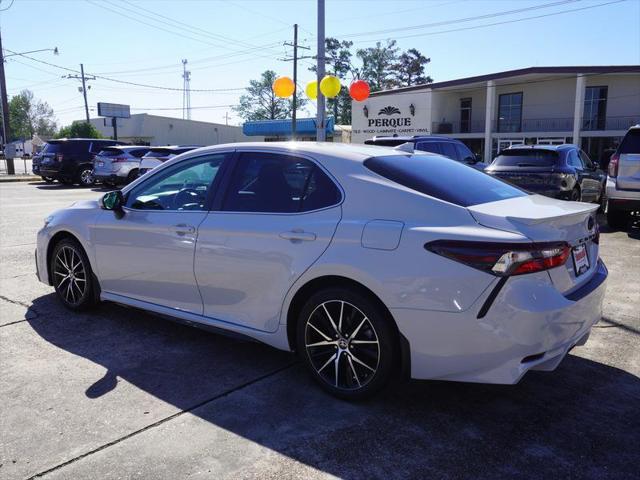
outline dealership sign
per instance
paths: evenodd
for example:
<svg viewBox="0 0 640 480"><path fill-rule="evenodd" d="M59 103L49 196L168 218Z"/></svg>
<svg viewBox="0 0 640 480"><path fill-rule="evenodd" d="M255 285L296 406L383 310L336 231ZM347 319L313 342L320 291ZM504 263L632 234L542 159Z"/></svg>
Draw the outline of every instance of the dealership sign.
<svg viewBox="0 0 640 480"><path fill-rule="evenodd" d="M374 136L411 135L422 135L429 134L429 121L428 116L430 100L430 95L424 91L414 94L393 94L376 97L371 97L365 102L358 103L354 102L352 109L352 142L361 143Z"/></svg>

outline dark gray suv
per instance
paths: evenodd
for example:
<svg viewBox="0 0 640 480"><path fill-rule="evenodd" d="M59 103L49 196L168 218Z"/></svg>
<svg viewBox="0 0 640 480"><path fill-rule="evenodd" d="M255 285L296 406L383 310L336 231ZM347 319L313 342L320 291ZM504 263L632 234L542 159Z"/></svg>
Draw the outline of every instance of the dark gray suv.
<svg viewBox="0 0 640 480"><path fill-rule="evenodd" d="M368 145L386 146L393 147L407 143L413 143L415 150L425 151L444 156L469 165L479 170L483 171L487 165L481 161L481 158L473 153L463 142L453 138L438 136L404 136L382 137L377 136L363 142Z"/></svg>

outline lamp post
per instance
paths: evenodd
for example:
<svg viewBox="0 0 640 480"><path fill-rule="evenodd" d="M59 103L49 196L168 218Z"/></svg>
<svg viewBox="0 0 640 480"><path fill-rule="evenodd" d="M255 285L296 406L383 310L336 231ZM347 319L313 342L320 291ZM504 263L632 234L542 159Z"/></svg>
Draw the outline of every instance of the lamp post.
<svg viewBox="0 0 640 480"><path fill-rule="evenodd" d="M2 40L0 34L0 82L1 98L0 105L2 108L3 134L3 150L5 150L5 146L8 142L10 135L11 137L8 100L4 67L5 59L12 56L22 56L27 54L48 51L52 51L54 55L58 55L59 51L57 47L52 48L35 50L19 53L13 52L5 56L2 47ZM14 175L15 171L13 160L5 157L7 166L7 174Z"/></svg>

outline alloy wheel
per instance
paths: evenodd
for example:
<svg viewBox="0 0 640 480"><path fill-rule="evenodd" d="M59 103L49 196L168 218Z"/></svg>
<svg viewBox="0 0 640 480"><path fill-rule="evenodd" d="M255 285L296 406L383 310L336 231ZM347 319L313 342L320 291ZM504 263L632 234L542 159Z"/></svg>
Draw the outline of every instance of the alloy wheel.
<svg viewBox="0 0 640 480"><path fill-rule="evenodd" d="M91 170L87 169L84 169L80 174L80 181L82 185L88 186L93 184L94 182L93 174Z"/></svg>
<svg viewBox="0 0 640 480"><path fill-rule="evenodd" d="M74 306L79 304L84 297L87 290L87 276L85 267L82 259L79 253L69 246L64 246L57 252L54 263L54 279L58 293L62 296L67 303Z"/></svg>
<svg viewBox="0 0 640 480"><path fill-rule="evenodd" d="M356 390L365 386L374 378L380 363L380 346L379 339L372 322L361 310L352 304L341 300L330 300L322 303L313 310L306 322L305 329L305 349L311 364L318 376L332 387L343 390Z"/></svg>

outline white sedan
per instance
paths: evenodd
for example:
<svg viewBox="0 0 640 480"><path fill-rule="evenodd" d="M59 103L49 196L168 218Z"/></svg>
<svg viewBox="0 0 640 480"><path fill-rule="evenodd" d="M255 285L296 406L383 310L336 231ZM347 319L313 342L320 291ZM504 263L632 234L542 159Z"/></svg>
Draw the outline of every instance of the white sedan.
<svg viewBox="0 0 640 480"><path fill-rule="evenodd" d="M531 194L442 156L369 146L286 142L233 144L202 148L178 156L119 191L106 193L99 201L79 202L48 217L38 236L36 256L39 280L54 287L64 306L77 311L102 300L140 308L192 324L243 335L284 350L296 351L319 384L333 394L350 400L370 396L395 377L515 384L529 370L554 370L571 348L585 343L593 326L601 317L607 271L599 255L599 234L595 216L597 205L560 201Z"/></svg>

